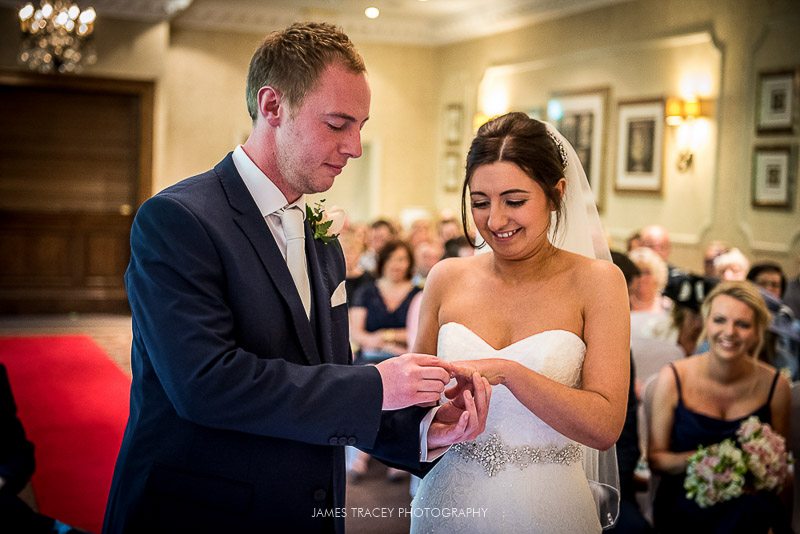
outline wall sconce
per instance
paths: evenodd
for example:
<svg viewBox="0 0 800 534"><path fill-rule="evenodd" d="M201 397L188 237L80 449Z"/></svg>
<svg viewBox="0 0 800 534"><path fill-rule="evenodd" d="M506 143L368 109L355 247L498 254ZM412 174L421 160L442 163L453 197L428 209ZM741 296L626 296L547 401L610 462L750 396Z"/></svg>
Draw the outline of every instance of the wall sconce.
<svg viewBox="0 0 800 534"><path fill-rule="evenodd" d="M666 104L665 115L667 124L673 126L677 126L681 124L685 121L693 120L702 116L708 116L707 102L703 102L696 98L687 99L683 99L676 97L668 97Z"/></svg>
<svg viewBox="0 0 800 534"><path fill-rule="evenodd" d="M665 118L667 125L674 126L692 128L694 120L701 117L705 117L710 115L710 102L706 101L702 101L696 98L683 99L678 97L669 97L666 102L665 113ZM694 156L692 146L680 148L676 165L679 172L686 172L692 167ZM689 139L695 136L689 135Z"/></svg>

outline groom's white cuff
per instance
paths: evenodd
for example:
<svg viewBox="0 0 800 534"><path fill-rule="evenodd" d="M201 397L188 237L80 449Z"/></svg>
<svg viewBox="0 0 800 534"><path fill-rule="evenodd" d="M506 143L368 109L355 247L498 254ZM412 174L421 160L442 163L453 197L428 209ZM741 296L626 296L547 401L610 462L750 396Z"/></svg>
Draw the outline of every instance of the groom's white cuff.
<svg viewBox="0 0 800 534"><path fill-rule="evenodd" d="M449 450L450 446L444 447L440 447L429 453L427 445L427 434L433 419L440 406L431 409L422 420L420 424L420 462L432 462L440 457Z"/></svg>

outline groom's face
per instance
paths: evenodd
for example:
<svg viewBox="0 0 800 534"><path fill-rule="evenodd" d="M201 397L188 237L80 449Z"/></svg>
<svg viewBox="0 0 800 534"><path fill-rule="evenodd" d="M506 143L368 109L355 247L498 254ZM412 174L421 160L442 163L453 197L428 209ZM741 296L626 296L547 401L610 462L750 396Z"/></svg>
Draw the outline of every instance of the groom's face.
<svg viewBox="0 0 800 534"><path fill-rule="evenodd" d="M298 106L289 109L276 132L275 159L286 185L297 195L323 192L330 188L350 158L358 158L362 155L361 130L369 116L370 92L365 73L355 73L337 63L328 66L322 73L317 83Z"/></svg>

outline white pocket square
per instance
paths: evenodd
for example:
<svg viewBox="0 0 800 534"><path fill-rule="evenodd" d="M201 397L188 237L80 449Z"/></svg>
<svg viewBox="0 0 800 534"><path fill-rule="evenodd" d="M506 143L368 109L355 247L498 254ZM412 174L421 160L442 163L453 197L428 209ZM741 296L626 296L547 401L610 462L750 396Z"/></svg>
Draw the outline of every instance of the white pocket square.
<svg viewBox="0 0 800 534"><path fill-rule="evenodd" d="M332 308L338 306L347 302L347 295L346 290L345 281L342 281L335 290L331 296L330 303Z"/></svg>

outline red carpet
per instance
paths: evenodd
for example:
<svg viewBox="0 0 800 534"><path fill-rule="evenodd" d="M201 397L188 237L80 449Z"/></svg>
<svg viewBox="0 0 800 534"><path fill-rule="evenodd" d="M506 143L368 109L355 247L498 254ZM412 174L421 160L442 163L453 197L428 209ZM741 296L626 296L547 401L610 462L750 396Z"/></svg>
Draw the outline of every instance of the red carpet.
<svg viewBox="0 0 800 534"><path fill-rule="evenodd" d="M115 462L128 416L130 380L89 337L77 335L70 336L0 337L0 361L6 365L21 421L25 427L28 439L35 444L36 469L32 482L37 501L41 512L71 525L94 532L100 532Z"/></svg>

